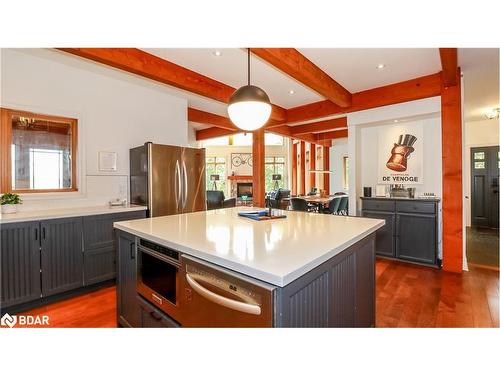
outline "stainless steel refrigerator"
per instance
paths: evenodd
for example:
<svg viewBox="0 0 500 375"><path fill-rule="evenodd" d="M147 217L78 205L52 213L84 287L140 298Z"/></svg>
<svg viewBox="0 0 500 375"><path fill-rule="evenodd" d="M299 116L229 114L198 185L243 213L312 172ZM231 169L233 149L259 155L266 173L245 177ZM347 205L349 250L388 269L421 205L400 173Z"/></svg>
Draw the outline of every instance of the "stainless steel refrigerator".
<svg viewBox="0 0 500 375"><path fill-rule="evenodd" d="M205 188L205 149L200 149L158 144L148 142L141 146L130 149L130 200L131 204L148 205L148 217L153 217L206 210Z"/></svg>

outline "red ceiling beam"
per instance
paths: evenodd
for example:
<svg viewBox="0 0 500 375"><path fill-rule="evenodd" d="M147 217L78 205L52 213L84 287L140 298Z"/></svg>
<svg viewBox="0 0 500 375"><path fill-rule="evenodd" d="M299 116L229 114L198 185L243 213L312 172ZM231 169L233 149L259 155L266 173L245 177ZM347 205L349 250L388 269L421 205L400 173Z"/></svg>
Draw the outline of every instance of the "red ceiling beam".
<svg viewBox="0 0 500 375"><path fill-rule="evenodd" d="M310 120L337 114L354 112L383 106L411 101L441 95L441 73L437 73L431 75L376 88L352 94L352 106L343 108L327 100L313 103L293 108L287 110L287 122L290 123Z"/></svg>
<svg viewBox="0 0 500 375"><path fill-rule="evenodd" d="M348 129L341 129L343 130L338 130L322 133L316 134L315 136L318 142L319 142L323 140L330 140L342 138L347 138L348 136Z"/></svg>
<svg viewBox="0 0 500 375"><path fill-rule="evenodd" d="M235 88L183 67L148 53L139 49L131 48L59 48L59 50L126 71L184 90L224 103L228 103L230 97L235 90ZM271 116L272 119L278 121L286 121L286 109L273 105Z"/></svg>
<svg viewBox="0 0 500 375"><path fill-rule="evenodd" d="M231 122L229 118L211 113L199 110L194 108L188 107L188 121L202 124L206 124L215 126L224 129L238 131L239 129Z"/></svg>
<svg viewBox="0 0 500 375"><path fill-rule="evenodd" d="M351 105L352 97L351 93L347 90L294 48L252 48L251 52L296 80L302 83L326 98L330 101L342 107L347 107Z"/></svg>
<svg viewBox="0 0 500 375"><path fill-rule="evenodd" d="M457 48L440 48L439 50L442 69L442 76L444 88L445 87L455 86L457 83L457 77L458 61L458 57Z"/></svg>
<svg viewBox="0 0 500 375"><path fill-rule="evenodd" d="M215 127L199 130L196 131L196 139L197 141L226 136L238 133L238 131L236 131Z"/></svg>
<svg viewBox="0 0 500 375"><path fill-rule="evenodd" d="M347 117L341 117L343 118L332 119L306 124L294 126L291 127L291 134L293 135L311 133L318 133L330 131L332 130L346 128L347 126Z"/></svg>

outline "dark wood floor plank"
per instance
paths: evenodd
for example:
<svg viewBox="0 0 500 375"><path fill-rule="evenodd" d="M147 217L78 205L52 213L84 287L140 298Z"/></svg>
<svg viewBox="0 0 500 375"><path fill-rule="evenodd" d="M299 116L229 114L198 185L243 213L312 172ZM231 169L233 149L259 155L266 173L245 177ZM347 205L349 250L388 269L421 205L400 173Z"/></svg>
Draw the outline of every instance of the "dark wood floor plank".
<svg viewBox="0 0 500 375"><path fill-rule="evenodd" d="M470 271L458 275L431 268L378 258L376 268L376 327L499 327L499 271L470 266ZM48 315L50 319L50 327L116 327L116 287L107 287L94 292L38 308L22 314L25 315Z"/></svg>

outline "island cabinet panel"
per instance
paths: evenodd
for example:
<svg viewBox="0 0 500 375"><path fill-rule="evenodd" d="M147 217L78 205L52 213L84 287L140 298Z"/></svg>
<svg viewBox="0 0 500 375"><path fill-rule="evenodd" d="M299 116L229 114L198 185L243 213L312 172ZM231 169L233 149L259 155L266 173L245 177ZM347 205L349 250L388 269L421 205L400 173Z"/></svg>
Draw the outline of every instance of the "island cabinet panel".
<svg viewBox="0 0 500 375"><path fill-rule="evenodd" d="M11 306L32 301L40 298L41 293L40 272L40 231L38 222L24 222L20 223L2 224L0 234L0 288L1 294L0 305L1 309Z"/></svg>
<svg viewBox="0 0 500 375"><path fill-rule="evenodd" d="M375 234L372 234L284 287L277 290L276 301L278 312L275 316L275 326L280 327L373 327L375 323Z"/></svg>
<svg viewBox="0 0 500 375"><path fill-rule="evenodd" d="M116 276L116 255L114 243L115 239L113 225L114 222L144 218L146 215L145 211L136 211L121 213L87 216L83 218L84 261L84 285L90 285L105 281L114 279Z"/></svg>
<svg viewBox="0 0 500 375"><path fill-rule="evenodd" d="M436 239L437 235L436 230L435 216L431 215L417 215L413 214L399 213L397 217L397 231L398 235L396 239L397 247L396 245L398 258L423 263L436 264L436 259L437 248Z"/></svg>
<svg viewBox="0 0 500 375"><path fill-rule="evenodd" d="M60 293L83 286L83 260L82 237L82 217L67 218L41 221L41 251L42 285L42 293L44 297Z"/></svg>
<svg viewBox="0 0 500 375"><path fill-rule="evenodd" d="M136 289L137 274L136 265L136 254L137 254L135 237L125 232L116 230L116 246L118 255L117 276L117 305L118 321L119 325L127 327L141 327L141 310Z"/></svg>

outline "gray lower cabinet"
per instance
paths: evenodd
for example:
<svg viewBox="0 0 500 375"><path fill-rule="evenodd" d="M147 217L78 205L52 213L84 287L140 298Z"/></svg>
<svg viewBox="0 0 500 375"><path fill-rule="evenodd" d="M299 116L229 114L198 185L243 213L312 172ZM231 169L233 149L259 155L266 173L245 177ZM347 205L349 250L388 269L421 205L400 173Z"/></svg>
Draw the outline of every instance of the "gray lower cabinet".
<svg viewBox="0 0 500 375"><path fill-rule="evenodd" d="M438 200L432 200L375 198L362 198L363 205L362 216L373 218L383 219L387 222L384 227L377 231L376 238L376 254L383 256L424 264L438 265Z"/></svg>
<svg viewBox="0 0 500 375"><path fill-rule="evenodd" d="M84 285L90 285L116 278L116 254L114 244L115 239L114 234L113 223L117 221L140 219L145 217L145 211L87 216L83 218L84 263Z"/></svg>
<svg viewBox="0 0 500 375"><path fill-rule="evenodd" d="M2 224L0 232L0 275L1 309L19 311L51 301L44 298L58 295L105 281L112 280L116 277L116 255L113 222L138 219L147 216L145 211L128 212L90 216L65 218L37 221Z"/></svg>
<svg viewBox="0 0 500 375"><path fill-rule="evenodd" d="M122 231L116 230L116 245L118 257L117 294L117 310L118 322L121 326L128 327L141 327L141 311L136 288L137 273L136 266L136 245L134 236Z"/></svg>
<svg viewBox="0 0 500 375"><path fill-rule="evenodd" d="M41 294L40 271L40 254L39 239L40 231L38 222L22 222L20 223L2 224L0 232L0 306L3 308L32 301L40 298Z"/></svg>
<svg viewBox="0 0 500 375"><path fill-rule="evenodd" d="M376 238L376 254L391 257L395 257L395 244L394 240L395 232L396 218L396 214L392 212L370 211L364 209L363 214L364 218L365 217L385 220L385 225L377 231Z"/></svg>
<svg viewBox="0 0 500 375"><path fill-rule="evenodd" d="M82 237L82 217L74 217L41 221L41 259L42 281L42 293L44 297L60 293L83 286L83 260Z"/></svg>
<svg viewBox="0 0 500 375"><path fill-rule="evenodd" d="M397 235L396 239L397 257L401 259L417 262L432 264L436 263L437 246L436 235L436 219L434 215L430 215L402 213L398 213L397 218Z"/></svg>

